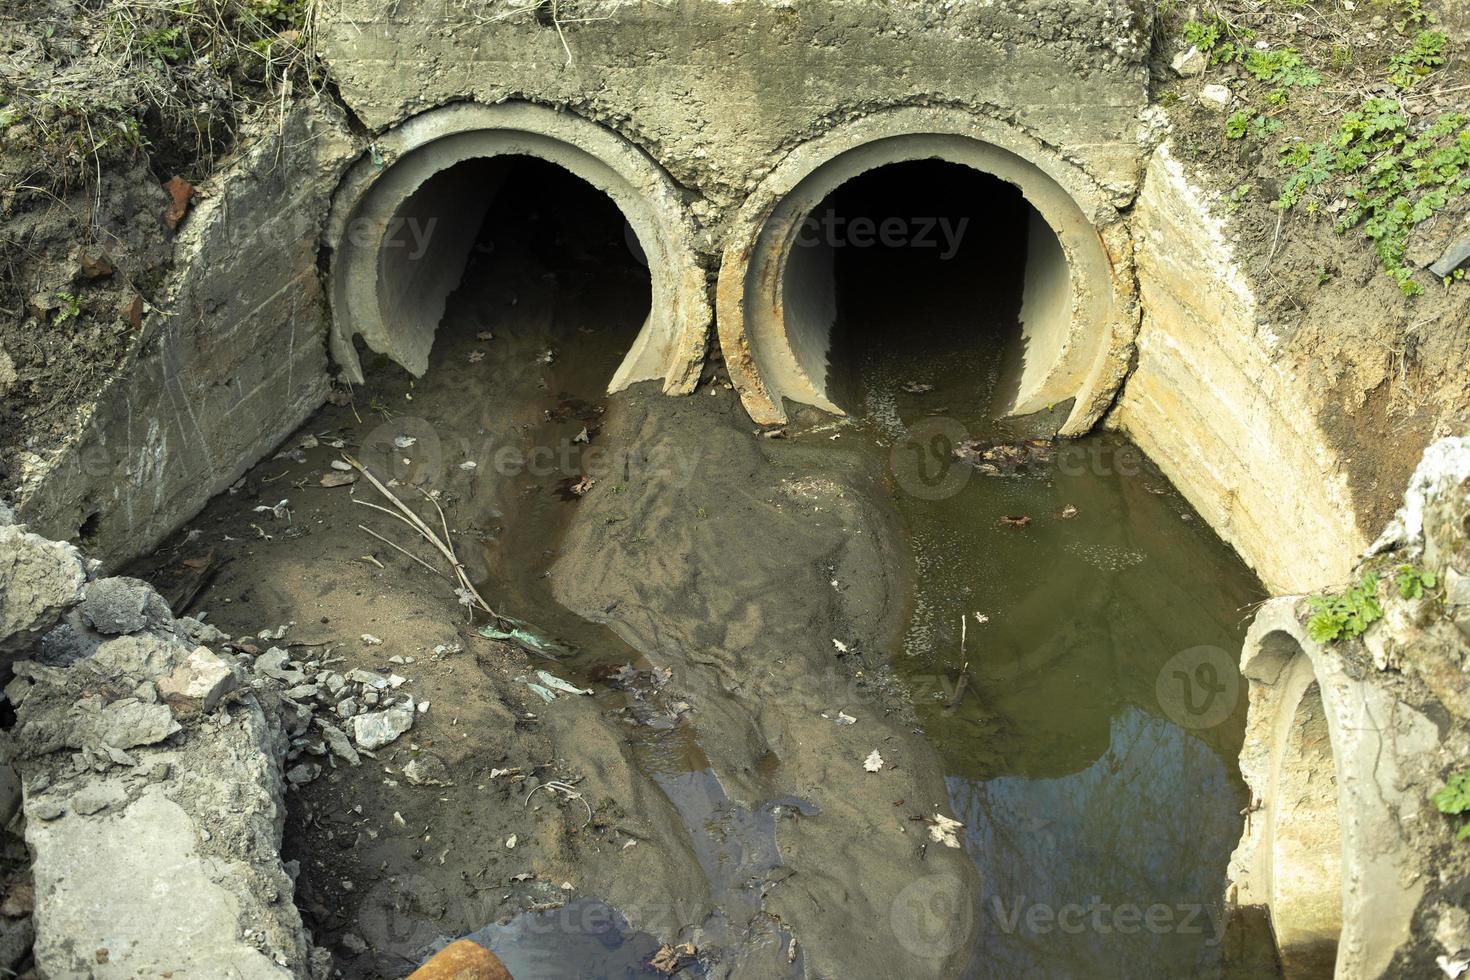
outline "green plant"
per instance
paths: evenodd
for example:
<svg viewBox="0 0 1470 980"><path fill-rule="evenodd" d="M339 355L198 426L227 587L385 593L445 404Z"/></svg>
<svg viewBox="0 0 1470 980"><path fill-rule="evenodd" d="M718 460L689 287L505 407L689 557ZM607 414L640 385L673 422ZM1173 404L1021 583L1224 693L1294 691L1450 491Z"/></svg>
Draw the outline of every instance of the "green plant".
<svg viewBox="0 0 1470 980"><path fill-rule="evenodd" d="M1245 55L1244 65L1248 73L1258 80L1284 89L1295 86L1302 87L1319 87L1322 81L1320 73L1306 64L1295 48L1282 48L1273 50L1250 49Z"/></svg>
<svg viewBox="0 0 1470 980"><path fill-rule="evenodd" d="M59 325L69 320L79 317L81 310L80 296L65 292L58 292L55 297L63 303L58 310L54 322Z"/></svg>
<svg viewBox="0 0 1470 980"><path fill-rule="evenodd" d="M1470 770L1464 770L1451 776L1444 787L1431 796L1431 801L1441 813L1458 819L1459 825L1456 835L1458 839L1470 839Z"/></svg>
<svg viewBox="0 0 1470 980"><path fill-rule="evenodd" d="M1248 28L1238 28L1218 16L1212 16L1203 21L1190 21L1184 25L1183 34L1186 42L1196 47L1207 56L1210 64L1215 65L1242 61L1250 50L1249 43L1254 37L1254 31Z"/></svg>
<svg viewBox="0 0 1470 980"><path fill-rule="evenodd" d="M1320 186L1339 193L1348 201L1335 224L1338 234L1361 225L1364 235L1373 242L1382 266L1408 296L1424 291L1403 259L1411 231L1470 188L1470 116L1448 112L1417 132L1396 100L1376 97L1366 100L1360 109L1344 114L1337 133L1322 143L1297 142L1281 148L1280 163L1291 170L1276 205L1288 211L1309 196L1321 197Z"/></svg>
<svg viewBox="0 0 1470 980"><path fill-rule="evenodd" d="M1321 644L1359 637L1374 622L1382 618L1382 610L1377 599L1378 576L1370 573L1364 576L1360 583L1339 595L1314 596L1309 600L1314 613L1307 622L1309 636Z"/></svg>
<svg viewBox="0 0 1470 980"><path fill-rule="evenodd" d="M1449 38L1443 31L1420 30L1407 50L1391 56L1389 64L1390 69L1389 80L1402 89L1408 89L1446 62L1443 50Z"/></svg>
<svg viewBox="0 0 1470 980"><path fill-rule="evenodd" d="M1235 112L1227 119L1225 132L1228 139L1242 139L1249 131L1252 115L1251 111L1241 110Z"/></svg>
<svg viewBox="0 0 1470 980"><path fill-rule="evenodd" d="M1429 591L1437 587L1438 582L1436 574L1432 571L1422 570L1407 564L1398 566L1395 576L1395 580L1400 596L1405 599L1420 599Z"/></svg>

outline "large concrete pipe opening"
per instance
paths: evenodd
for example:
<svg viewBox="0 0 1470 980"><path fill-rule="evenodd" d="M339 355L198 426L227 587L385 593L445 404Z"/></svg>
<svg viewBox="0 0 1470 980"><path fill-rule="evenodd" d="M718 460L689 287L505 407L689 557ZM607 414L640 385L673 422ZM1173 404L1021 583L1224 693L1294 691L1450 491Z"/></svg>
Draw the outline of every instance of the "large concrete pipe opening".
<svg viewBox="0 0 1470 980"><path fill-rule="evenodd" d="M1297 596L1269 600L1259 609L1245 642L1240 671L1250 686L1248 719L1239 766L1254 800L1229 868L1234 897L1240 905L1265 909L1272 923L1284 976L1291 978L1382 976L1409 926L1425 887L1406 815L1424 806L1422 797L1405 789L1395 759L1434 743L1438 730L1428 718L1397 703L1384 686L1366 681L1361 665L1345 657L1339 648L1318 643L1308 635Z"/></svg>
<svg viewBox="0 0 1470 980"><path fill-rule="evenodd" d="M968 234L991 241L999 254L996 261L1022 286L1014 375L1002 414L1021 415L1058 408L1059 431L1082 432L1098 418L1118 384L1137 321L1121 223L1105 197L1075 171L1008 126L949 110L902 109L851 122L794 150L748 199L728 237L718 288L718 328L731 376L752 418L771 425L786 419L786 400L842 413L842 398L830 388L842 247L852 253L853 233L883 246L882 226L847 225L835 236L828 220L877 187L883 168L923 164L944 177L975 210ZM923 230L912 219L942 215L943 202L922 203L925 171L916 168L917 182L912 187L892 186L883 193L920 196L901 205L908 209L926 207L937 214L881 215L910 222L908 229L889 223L888 240ZM970 288L975 314L992 316L995 299L973 280L952 288ZM964 263L950 267L958 282Z"/></svg>
<svg viewBox="0 0 1470 980"><path fill-rule="evenodd" d="M847 412L880 416L891 390L921 376L945 386L940 399L953 395L970 405L993 390L998 412L1014 403L1023 358L1021 322L1066 323L1055 308L1065 299L1069 273L1056 238L1015 186L965 166L931 160L896 163L864 173L836 189L809 215L791 251L783 281L787 328L799 359L813 378L825 373L825 390L834 405ZM1033 342L1047 342L1044 329Z"/></svg>
<svg viewBox="0 0 1470 980"><path fill-rule="evenodd" d="M651 159L615 134L587 120L539 106L513 103L489 106L464 103L429 111L384 134L346 176L335 200L327 237L332 253L332 351L348 380L361 381L362 371L353 339L387 356L415 375L423 374L448 297L460 281L483 220L500 194L533 199L548 191L518 185L510 158L531 157L557 166L607 198L621 214L650 274L651 304L646 318L607 387L612 392L643 380L660 380L668 393L688 393L698 381L710 316L704 272L695 255L692 227L676 187Z"/></svg>

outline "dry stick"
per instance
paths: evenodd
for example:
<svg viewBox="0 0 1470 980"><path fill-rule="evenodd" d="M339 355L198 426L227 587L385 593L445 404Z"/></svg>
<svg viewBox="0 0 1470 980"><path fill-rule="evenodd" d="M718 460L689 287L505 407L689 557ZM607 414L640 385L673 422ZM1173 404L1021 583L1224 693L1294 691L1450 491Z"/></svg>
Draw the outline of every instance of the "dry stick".
<svg viewBox="0 0 1470 980"><path fill-rule="evenodd" d="M422 559L364 525L359 523L358 527L373 537L393 548L405 556L421 565L437 576L445 577L443 572L435 568Z"/></svg>
<svg viewBox="0 0 1470 980"><path fill-rule="evenodd" d="M344 453L342 457L392 503L399 513L395 514L382 506L354 499L355 503L382 511L406 523L439 551L448 561L460 586L459 594L473 598L473 604L489 615L497 619L501 618L479 593L458 559L449 536L447 520L437 502L429 498L439 512L446 536L442 539L411 509L405 504L355 458Z"/></svg>

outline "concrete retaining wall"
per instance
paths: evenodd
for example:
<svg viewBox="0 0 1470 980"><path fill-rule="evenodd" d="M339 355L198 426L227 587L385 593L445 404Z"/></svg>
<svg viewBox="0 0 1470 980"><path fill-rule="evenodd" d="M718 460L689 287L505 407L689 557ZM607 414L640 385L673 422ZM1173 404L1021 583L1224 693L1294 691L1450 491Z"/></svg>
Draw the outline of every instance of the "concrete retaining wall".
<svg viewBox="0 0 1470 980"><path fill-rule="evenodd" d="M317 272L318 245L330 197L353 151L341 113L327 102L309 101L290 111L281 126L204 186L175 243L175 272L143 320L143 338L66 446L52 458L33 459L23 472L18 517L49 537L82 541L93 555L110 564L150 549L275 446L325 400L329 382L323 296Z"/></svg>

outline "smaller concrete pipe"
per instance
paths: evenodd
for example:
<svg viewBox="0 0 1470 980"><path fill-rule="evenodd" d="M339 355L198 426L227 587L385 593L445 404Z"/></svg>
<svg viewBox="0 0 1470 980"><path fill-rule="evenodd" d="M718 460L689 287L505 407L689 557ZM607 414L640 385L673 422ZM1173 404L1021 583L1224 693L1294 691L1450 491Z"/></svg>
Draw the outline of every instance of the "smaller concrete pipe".
<svg viewBox="0 0 1470 980"><path fill-rule="evenodd" d="M864 172L903 161L939 159L991 174L1018 187L1034 210L1021 315L1025 351L1019 387L1009 411L1023 415L1074 399L1062 433L1085 432L1105 410L1122 378L1138 323L1126 228L1104 195L1078 169L1057 159L1014 127L953 109L903 108L877 113L846 124L793 150L751 195L733 223L724 254L717 291L717 324L730 375L749 414L762 425L785 421L784 398L841 413L826 391L827 361L836 309L831 249L793 247L809 215L838 187Z"/></svg>
<svg viewBox="0 0 1470 980"><path fill-rule="evenodd" d="M1332 976L1345 980L1382 976L1409 933L1412 919L1432 870L1405 837L1407 815L1427 806L1400 769L1407 761L1433 754L1440 734L1431 720L1397 700L1382 677L1352 675L1340 652L1326 650L1307 636L1296 596L1266 602L1253 621L1245 643L1241 668L1251 696L1240 770L1252 792L1254 809L1231 861L1230 874L1238 904L1267 907L1287 978Z"/></svg>
<svg viewBox="0 0 1470 980"><path fill-rule="evenodd" d="M651 313L608 387L612 392L644 380L661 380L668 394L689 393L698 382L711 318L705 273L697 258L692 225L675 185L648 156L610 130L577 116L530 103L475 104L459 103L421 113L382 135L349 172L338 191L326 233L331 250L332 354L348 379L359 383L363 376L352 339L356 336L415 375L422 375L446 301L460 281L476 234L506 176L506 156L533 156L558 165L607 194L622 211L648 264L652 288Z"/></svg>

